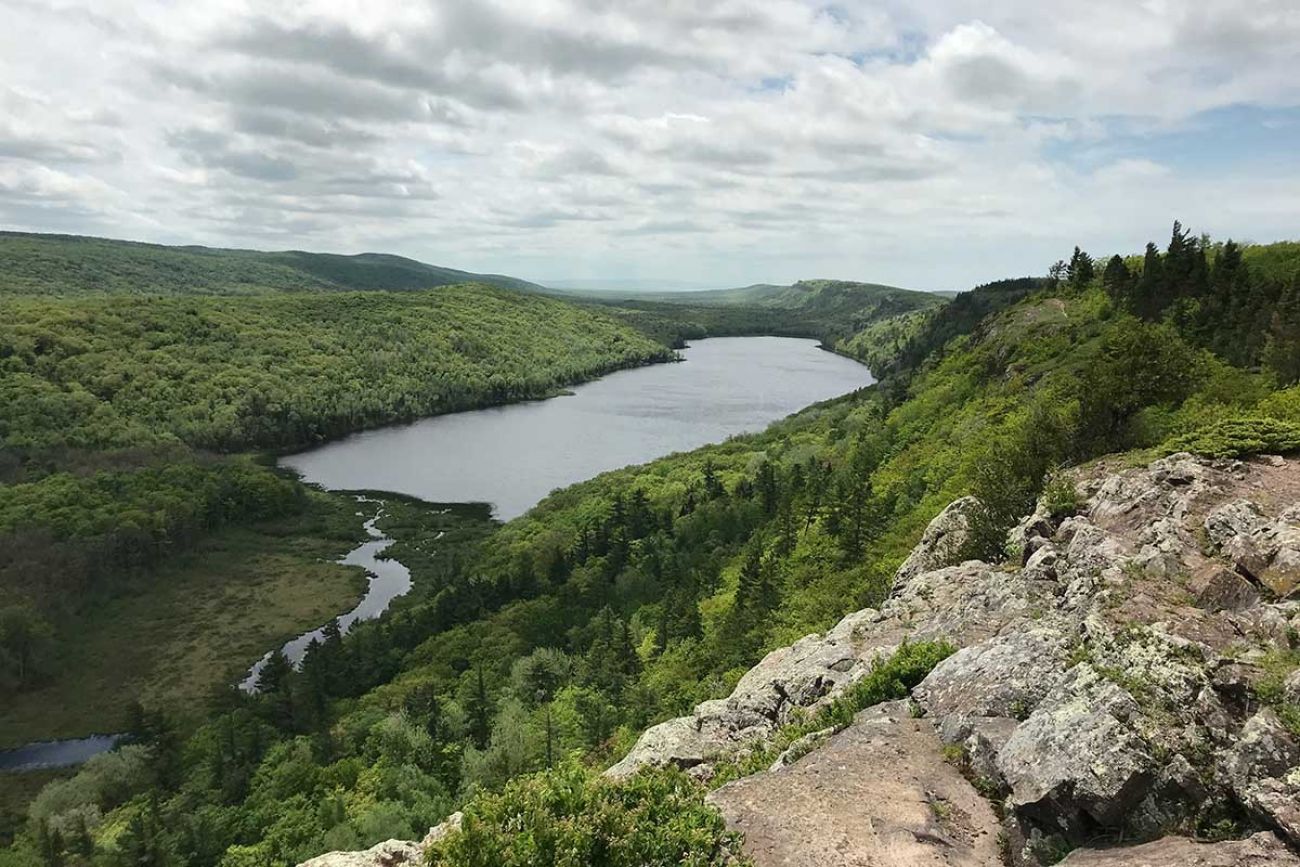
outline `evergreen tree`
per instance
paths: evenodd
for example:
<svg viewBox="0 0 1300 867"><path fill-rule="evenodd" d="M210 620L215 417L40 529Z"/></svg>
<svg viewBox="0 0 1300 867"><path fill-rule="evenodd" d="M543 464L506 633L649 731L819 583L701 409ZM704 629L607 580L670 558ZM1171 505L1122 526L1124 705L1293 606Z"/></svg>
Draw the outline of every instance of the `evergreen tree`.
<svg viewBox="0 0 1300 867"><path fill-rule="evenodd" d="M1127 304L1129 300L1131 275L1128 268L1123 259L1118 255L1113 255L1107 262L1102 278L1103 286L1112 300L1119 304Z"/></svg>
<svg viewBox="0 0 1300 867"><path fill-rule="evenodd" d="M491 724L492 710L486 687L482 666L476 666L474 684L466 708L469 726L469 734L475 746L480 749L485 749L488 745L491 734Z"/></svg>
<svg viewBox="0 0 1300 867"><path fill-rule="evenodd" d="M1095 266L1093 258L1076 245L1065 272L1071 287L1076 289L1084 287L1091 283L1095 276Z"/></svg>
<svg viewBox="0 0 1300 867"><path fill-rule="evenodd" d="M267 695L274 694L282 690L286 685L293 671L291 664L281 649L277 648L270 654L258 675L256 686L258 692Z"/></svg>
<svg viewBox="0 0 1300 867"><path fill-rule="evenodd" d="M1166 306L1165 283L1163 275L1163 265L1159 251L1154 243L1148 242L1145 250L1143 270L1138 282L1133 307L1136 314L1145 319L1156 319Z"/></svg>

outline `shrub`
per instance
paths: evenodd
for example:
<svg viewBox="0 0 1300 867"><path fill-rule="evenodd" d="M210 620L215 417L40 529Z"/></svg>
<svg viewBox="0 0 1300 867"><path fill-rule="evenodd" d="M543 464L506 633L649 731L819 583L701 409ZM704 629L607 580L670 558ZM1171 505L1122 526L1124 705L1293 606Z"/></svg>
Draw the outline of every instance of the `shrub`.
<svg viewBox="0 0 1300 867"><path fill-rule="evenodd" d="M500 794L479 796L465 808L462 828L430 847L429 863L438 867L640 867L699 867L750 864L740 853L738 834L727 831L721 815L703 802L704 791L680 771L668 769L645 770L623 783L603 779L575 764L512 781Z"/></svg>
<svg viewBox="0 0 1300 867"><path fill-rule="evenodd" d="M1227 419L1201 428L1189 434L1167 440L1161 450L1167 453L1186 451L1213 457L1241 457L1261 453L1288 453L1300 450L1300 424L1268 418L1247 418Z"/></svg>

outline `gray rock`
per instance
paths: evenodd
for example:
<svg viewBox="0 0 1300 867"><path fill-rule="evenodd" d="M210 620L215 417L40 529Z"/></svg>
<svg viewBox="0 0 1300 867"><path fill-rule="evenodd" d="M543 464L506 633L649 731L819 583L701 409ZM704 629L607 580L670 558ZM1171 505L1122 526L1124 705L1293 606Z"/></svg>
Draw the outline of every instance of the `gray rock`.
<svg viewBox="0 0 1300 867"><path fill-rule="evenodd" d="M962 649L939 664L913 692L913 697L934 721L945 743L960 743L970 735L974 723L981 718L1002 717L1017 720L1026 718L1065 674L1066 640L1056 630L1039 628L1011 634Z"/></svg>
<svg viewBox="0 0 1300 867"><path fill-rule="evenodd" d="M1102 849L1088 848L1075 850L1059 863L1059 867L1295 867L1300 864L1300 859L1272 834L1258 833L1245 839L1212 843L1203 842L1184 837L1171 836L1143 844Z"/></svg>
<svg viewBox="0 0 1300 867"><path fill-rule="evenodd" d="M432 827L421 843L421 848L425 850L460 829L463 823L463 812L457 811L450 815L439 825Z"/></svg>
<svg viewBox="0 0 1300 867"><path fill-rule="evenodd" d="M299 867L397 867L397 865L424 865L424 852L420 845L410 841L388 840L366 850L349 852L337 851L318 856L300 864Z"/></svg>
<svg viewBox="0 0 1300 867"><path fill-rule="evenodd" d="M1244 803L1248 801L1248 794L1255 784L1267 779L1281 777L1300 764L1300 745L1271 708L1265 708L1250 718L1242 729L1235 743L1219 755L1218 770L1228 787Z"/></svg>
<svg viewBox="0 0 1300 867"><path fill-rule="evenodd" d="M1137 702L1123 689L1099 675L1091 666L1083 662L1071 669L1064 681L1048 694L1029 718L1020 724L999 753L996 766L1012 793L1008 803L1034 817L1079 828L1091 822L1108 827L1121 827L1127 811L1145 796L1154 779L1156 764L1144 739L1138 734L1133 723L1140 712Z"/></svg>
<svg viewBox="0 0 1300 867"><path fill-rule="evenodd" d="M1238 571L1250 576L1278 597L1283 598L1300 592L1300 511L1294 506L1269 520L1255 504L1247 500L1238 500L1215 508L1206 516L1205 527L1208 538L1220 552L1231 560Z"/></svg>
<svg viewBox="0 0 1300 867"><path fill-rule="evenodd" d="M752 741L765 739L789 721L795 709L813 709L830 701L868 672L876 660L891 653L896 645L860 641L860 629L880 616L869 609L851 614L824 635L810 635L789 646L774 650L740 679L729 697L700 703L691 715L670 720L645 730L631 751L605 773L612 778L624 778L643 765L674 765L684 768L695 767Z"/></svg>
<svg viewBox="0 0 1300 867"><path fill-rule="evenodd" d="M1300 847L1300 767L1279 778L1272 778L1256 782L1247 789L1243 801L1248 810L1278 829L1293 846Z"/></svg>
<svg viewBox="0 0 1300 867"><path fill-rule="evenodd" d="M968 539L970 515L979 504L976 498L968 496L952 502L929 523L920 541L897 571L894 580L895 587L903 586L920 574L956 564L960 559L961 551Z"/></svg>
<svg viewBox="0 0 1300 867"><path fill-rule="evenodd" d="M1300 705L1300 668L1289 674L1284 680L1282 690L1283 700L1292 704Z"/></svg>

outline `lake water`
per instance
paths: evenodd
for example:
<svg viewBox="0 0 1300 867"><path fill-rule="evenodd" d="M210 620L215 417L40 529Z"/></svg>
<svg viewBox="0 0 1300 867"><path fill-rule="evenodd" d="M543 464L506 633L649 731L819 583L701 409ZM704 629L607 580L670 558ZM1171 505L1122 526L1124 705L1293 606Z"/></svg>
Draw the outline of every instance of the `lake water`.
<svg viewBox="0 0 1300 867"><path fill-rule="evenodd" d="M496 517L506 521L525 512L553 490L617 468L720 441L736 434L761 430L770 423L818 401L844 394L874 382L866 366L818 348L814 340L772 337L739 337L698 340L682 353L686 361L617 372L574 388L572 394L548 400L434 417L408 424L364 432L282 459L283 464L301 473L304 479L330 489L395 491L432 502L484 502L492 504Z"/></svg>
<svg viewBox="0 0 1300 867"><path fill-rule="evenodd" d="M93 756L110 749L124 736L120 735L93 735L82 738L32 743L12 750L0 750L0 771L25 771L74 766L84 762Z"/></svg>
<svg viewBox="0 0 1300 867"><path fill-rule="evenodd" d="M507 520L524 513L551 491L614 469L756 431L810 404L853 391L874 382L866 366L817 348L816 341L772 336L699 340L682 353L686 361L621 371L574 388L572 394L553 399L435 417L409 424L361 433L281 460L308 480L332 489L393 491L440 503L490 502L498 519ZM364 567L371 577L364 599L338 620L343 631L357 620L377 617L410 588L410 574L400 562L379 556L392 543L376 528L377 515L365 524L370 537L339 562ZM86 738L32 744L0 753L0 771L74 765L112 747L120 736L98 735ZM290 640L282 649L293 663L300 661L310 642L322 636L323 626ZM239 686L251 690L269 653L249 671ZM376 500L358 498L368 508L382 508Z"/></svg>

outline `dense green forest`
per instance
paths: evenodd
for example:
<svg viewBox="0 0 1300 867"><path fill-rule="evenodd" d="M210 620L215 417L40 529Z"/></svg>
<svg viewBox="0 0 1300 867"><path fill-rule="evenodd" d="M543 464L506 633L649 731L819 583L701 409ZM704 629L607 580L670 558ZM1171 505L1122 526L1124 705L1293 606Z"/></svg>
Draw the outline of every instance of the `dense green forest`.
<svg viewBox="0 0 1300 867"><path fill-rule="evenodd" d="M600 476L552 495L533 511L489 534L466 531L453 547L429 544L443 527L414 505L384 526L422 590L389 616L319 645L298 672L272 665L259 696L224 695L207 723L185 739L163 715L142 714L134 745L91 762L78 775L41 793L3 863L289 864L330 848L359 848L389 837L415 838L460 804L477 820L475 830L438 847L436 864L518 863L520 840L589 846L592 824L609 830L605 842L658 863L724 863L733 845L691 781L670 772L649 773L615 786L591 775L620 756L643 727L722 694L769 648L832 624L842 613L881 601L896 568L931 517L955 497L974 492L981 502L968 555L1000 560L1007 530L1059 468L1115 452L1295 450L1300 441L1299 245L1246 247L1194 238L1177 225L1166 248L1098 263L1079 249L1043 277L981 286L896 330L882 385L810 408L757 434ZM917 648L877 679L886 686L922 676L943 648ZM883 688L857 697L867 704L892 694ZM510 822L526 810L529 835Z"/></svg>
<svg viewBox="0 0 1300 867"><path fill-rule="evenodd" d="M580 307L540 295L469 285L400 293L284 293L218 297L104 295L89 297L9 297L0 331L0 687L28 692L57 677L60 644L80 633L79 615L93 603L140 584L156 568L224 527L256 524L301 513L307 500L302 486L238 452L303 446L363 428L448 411L550 395L560 387L619 368L672 359L672 351L597 309Z"/></svg>
<svg viewBox="0 0 1300 867"><path fill-rule="evenodd" d="M474 282L510 289L535 291L542 288L526 281L500 275L478 274L440 267L394 255L367 253L352 256L295 251L269 252L189 246L179 247L79 236L0 232L0 294L69 295L104 294L159 295L214 295L262 293L270 291L419 290L459 283Z"/></svg>
<svg viewBox="0 0 1300 867"><path fill-rule="evenodd" d="M548 395L561 386L618 368L671 359L671 351L599 312L544 297L475 286L454 286L428 292L297 294L212 298L16 298L8 300L0 334L0 434L9 452L36 453L60 448L108 449L176 442L219 451L302 446L363 428L443 412Z"/></svg>
<svg viewBox="0 0 1300 867"><path fill-rule="evenodd" d="M873 339L879 332L853 342L852 337L897 319L896 329L919 320L920 312L939 308L945 300L937 295L875 284L827 280L805 280L789 286L763 284L739 289L682 293L653 293L604 298L597 301L619 317L648 334L671 343L684 338L747 334L766 334L817 338L824 344L868 362L883 362L886 358L867 358L866 347L884 344Z"/></svg>

